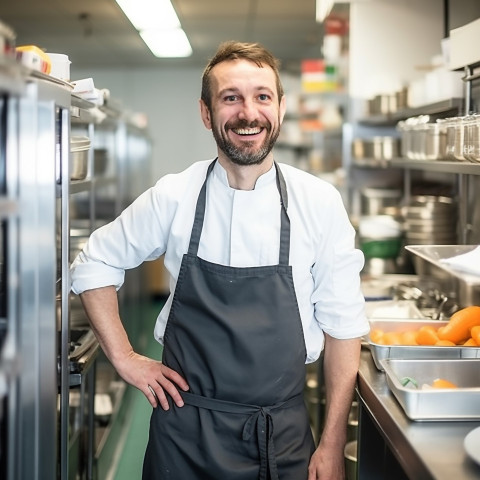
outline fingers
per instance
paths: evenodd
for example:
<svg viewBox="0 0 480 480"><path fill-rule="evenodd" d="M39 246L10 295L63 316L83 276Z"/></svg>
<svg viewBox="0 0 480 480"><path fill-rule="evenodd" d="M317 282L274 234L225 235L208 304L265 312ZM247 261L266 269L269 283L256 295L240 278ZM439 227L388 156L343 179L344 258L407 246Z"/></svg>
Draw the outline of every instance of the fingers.
<svg viewBox="0 0 480 480"><path fill-rule="evenodd" d="M168 395L179 408L185 404L178 390L188 391L189 387L185 379L177 372L160 362L133 352L121 362L117 362L116 367L122 378L139 389L144 394L154 409L159 405L165 410L169 409Z"/></svg>
<svg viewBox="0 0 480 480"><path fill-rule="evenodd" d="M159 405L165 410L169 410L169 402L167 397L167 393L172 399L177 407L181 407L185 404L178 390L178 387L185 391L189 389L189 386L183 377L173 370L162 364L160 366L160 375L158 374L158 370L156 369L154 378L148 382L147 389L143 391L151 405L155 408Z"/></svg>

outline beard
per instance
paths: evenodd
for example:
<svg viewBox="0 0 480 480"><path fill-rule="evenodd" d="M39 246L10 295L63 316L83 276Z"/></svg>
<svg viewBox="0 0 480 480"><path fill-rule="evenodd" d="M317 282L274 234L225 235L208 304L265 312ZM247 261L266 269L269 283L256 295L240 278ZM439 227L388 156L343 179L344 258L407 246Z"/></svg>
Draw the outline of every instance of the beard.
<svg viewBox="0 0 480 480"><path fill-rule="evenodd" d="M280 127L274 129L270 123L264 127L267 131L267 136L261 146L255 149L255 141L243 141L240 145L236 145L227 138L226 131L230 129L253 128L258 126L258 122L238 122L234 124L226 124L224 131L216 127L212 127L212 132L217 145L233 163L241 166L254 165L260 164L272 150L280 133ZM215 125L214 120L212 124ZM212 115L212 121L214 118Z"/></svg>

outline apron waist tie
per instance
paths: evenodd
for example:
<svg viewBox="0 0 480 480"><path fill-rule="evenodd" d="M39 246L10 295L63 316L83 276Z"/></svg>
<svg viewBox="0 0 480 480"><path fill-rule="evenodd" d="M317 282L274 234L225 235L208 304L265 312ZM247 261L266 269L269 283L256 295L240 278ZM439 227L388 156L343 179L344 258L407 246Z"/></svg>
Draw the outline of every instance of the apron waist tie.
<svg viewBox="0 0 480 480"><path fill-rule="evenodd" d="M296 395L285 401L277 403L271 406L259 406L216 399L186 392L180 392L185 404L201 408L228 413L250 415L244 425L242 435L243 440L248 441L256 430L260 456L260 469L259 480L279 480L277 469L273 438L273 420L270 412L277 409L293 407L303 403L303 394Z"/></svg>

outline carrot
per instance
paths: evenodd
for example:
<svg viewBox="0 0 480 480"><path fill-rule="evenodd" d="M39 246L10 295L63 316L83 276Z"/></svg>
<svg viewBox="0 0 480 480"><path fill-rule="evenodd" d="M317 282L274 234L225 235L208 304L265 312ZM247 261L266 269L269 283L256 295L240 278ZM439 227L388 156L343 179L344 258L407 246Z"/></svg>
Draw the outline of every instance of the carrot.
<svg viewBox="0 0 480 480"><path fill-rule="evenodd" d="M477 326L472 327L471 332L471 338L475 341L478 346L480 346L480 326L477 325Z"/></svg>
<svg viewBox="0 0 480 480"><path fill-rule="evenodd" d="M455 384L449 381L442 378L438 378L433 381L432 386L433 388L437 388L454 389L459 387Z"/></svg>
<svg viewBox="0 0 480 480"><path fill-rule="evenodd" d="M453 314L449 321L445 326L438 329L438 337L442 340L449 340L457 344L459 344L466 340L470 337L470 330L475 326L480 326L480 306L470 306L460 310Z"/></svg>

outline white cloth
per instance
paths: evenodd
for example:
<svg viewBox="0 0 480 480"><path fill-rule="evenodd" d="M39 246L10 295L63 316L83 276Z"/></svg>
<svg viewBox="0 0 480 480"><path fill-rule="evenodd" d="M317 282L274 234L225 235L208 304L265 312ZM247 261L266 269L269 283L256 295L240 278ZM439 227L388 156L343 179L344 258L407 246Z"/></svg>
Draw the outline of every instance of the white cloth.
<svg viewBox="0 0 480 480"><path fill-rule="evenodd" d="M281 164L281 169L286 181L288 197L288 212L291 222L291 239L290 260L307 350L307 363L317 359L323 347L323 331L336 338L353 338L365 335L369 329L364 310L364 299L360 289L360 271L364 264L363 254L354 247L354 230L349 221L339 193L332 185L299 169ZM160 179L155 186L146 191L113 222L95 231L82 252L75 259L71 267L72 291L78 294L86 290L111 285L121 288L124 278L124 270L135 267L146 260L153 260L165 253L164 264L170 275L170 295L157 319L154 332L155 337L161 344L183 255L187 252L197 198L210 161L197 162L181 173L168 175ZM217 162L207 184L207 200L204 224L198 252L199 257L214 263L238 267L246 267L278 264L280 220L280 203L274 167L258 179L254 191L235 190L228 185L226 170Z"/></svg>

